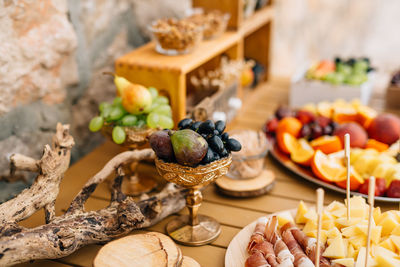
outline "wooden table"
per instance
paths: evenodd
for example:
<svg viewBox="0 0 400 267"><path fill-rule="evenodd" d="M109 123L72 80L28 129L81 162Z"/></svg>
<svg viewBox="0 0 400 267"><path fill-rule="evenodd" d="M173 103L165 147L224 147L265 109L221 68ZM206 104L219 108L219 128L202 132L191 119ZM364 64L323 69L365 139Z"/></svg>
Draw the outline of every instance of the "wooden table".
<svg viewBox="0 0 400 267"><path fill-rule="evenodd" d="M209 245L198 247L190 247L180 246L184 255L194 258L204 267L224 266L225 251L231 239L245 226L256 219L266 214L282 210L295 208L301 199L309 205L313 205L317 186L299 178L281 167L267 156L265 167L275 172L277 179L275 187L269 194L256 198L238 199L221 196L216 191L214 185L207 186L204 193L204 201L199 212L218 219L222 226L222 233L216 241ZM272 83L262 85L254 92L247 92L244 106L241 113L229 127L231 129L249 128L254 129L260 129L267 118L271 116L278 105L287 103L288 79L280 80L275 79ZM75 164L68 170L62 183L60 193L56 203L57 214L61 214L68 207L71 200L79 191L84 183L104 166L107 161L121 151L118 146L110 142L106 142ZM102 245L90 245L79 250L67 257L56 260L37 261L32 264L24 264L20 266L92 266L93 259ZM100 209L108 205L109 193L107 184L101 184L89 199L85 209L92 210ZM24 226L31 227L44 223L44 214L41 210L23 223ZM164 232L164 225L176 215L172 215L154 226L144 230ZM326 204L334 200L343 200L344 196L327 190L325 200ZM379 203L375 203L385 210L398 208L399 205ZM144 232L140 230L132 233Z"/></svg>

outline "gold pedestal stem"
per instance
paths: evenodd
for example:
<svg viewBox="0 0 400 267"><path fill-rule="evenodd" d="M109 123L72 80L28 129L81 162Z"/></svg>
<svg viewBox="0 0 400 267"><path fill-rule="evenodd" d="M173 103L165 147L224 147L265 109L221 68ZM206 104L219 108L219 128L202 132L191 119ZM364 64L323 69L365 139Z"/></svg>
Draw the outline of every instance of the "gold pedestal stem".
<svg viewBox="0 0 400 267"><path fill-rule="evenodd" d="M189 225L194 226L199 224L198 217L198 210L200 206L203 199L201 191L197 188L192 188L194 189L190 189L186 197L186 204L188 208L189 212Z"/></svg>

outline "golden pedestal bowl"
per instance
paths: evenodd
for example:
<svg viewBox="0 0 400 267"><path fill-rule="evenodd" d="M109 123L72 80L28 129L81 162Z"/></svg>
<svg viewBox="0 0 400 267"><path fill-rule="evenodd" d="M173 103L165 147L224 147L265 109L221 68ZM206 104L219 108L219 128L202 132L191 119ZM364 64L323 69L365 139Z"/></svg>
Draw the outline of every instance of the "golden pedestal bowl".
<svg viewBox="0 0 400 267"><path fill-rule="evenodd" d="M218 237L221 231L219 223L214 219L208 216L202 215L198 215L198 210L202 201L202 195L200 188L209 184L218 178L227 174L230 165L232 161L231 154L229 156L214 162L196 167L189 167L174 163L168 163L158 158L155 159L155 164L158 171L161 176L168 181L182 186L189 189L186 199L186 205L189 211L189 215L182 215L166 224L166 232L177 242L184 245L195 246L199 246L211 243Z"/></svg>
<svg viewBox="0 0 400 267"><path fill-rule="evenodd" d="M144 173L138 173L136 170L139 162L133 162L125 171L129 175L123 179L121 187L122 192L127 195L134 196L138 196L144 193L147 193L151 191L156 188L158 184L154 178L150 177ZM135 127L120 126L125 129L126 136L125 140L120 146L129 150L134 150L146 145L151 134L160 129L154 129L146 127L141 128ZM112 140L112 131L114 126L111 124L104 124L101 130L102 134L111 140ZM110 188L111 190L111 183Z"/></svg>

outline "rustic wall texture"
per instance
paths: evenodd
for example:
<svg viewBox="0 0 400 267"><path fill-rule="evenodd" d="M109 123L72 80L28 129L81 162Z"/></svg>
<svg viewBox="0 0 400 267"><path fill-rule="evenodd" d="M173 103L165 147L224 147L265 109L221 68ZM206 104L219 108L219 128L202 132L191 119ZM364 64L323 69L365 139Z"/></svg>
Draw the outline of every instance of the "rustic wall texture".
<svg viewBox="0 0 400 267"><path fill-rule="evenodd" d="M89 120L96 114L99 102L112 100L116 96L112 78L102 75L102 71L113 71L113 63L116 58L147 41L146 25L154 19L165 16L175 16L191 5L188 0L18 0L0 0L0 176L8 173L8 157L13 153L22 153L36 158L40 158L44 144L50 143L50 139L55 129L56 122L70 123L77 144L73 152L73 160L77 159L92 149L102 141L102 135L90 133L87 127ZM0 180L0 203L30 184L21 181L10 184Z"/></svg>
<svg viewBox="0 0 400 267"><path fill-rule="evenodd" d="M112 71L114 59L149 40L145 26L158 17L181 16L190 5L190 0L0 0L0 176L8 172L8 157L13 153L21 153L37 158L41 156L43 145L49 142L57 121L70 124L77 144L73 152L73 161L85 154L102 141L101 135L89 133L87 126L90 119L97 111L97 107L100 102L110 100L114 97L115 91L111 78L102 75L102 71ZM390 71L400 66L400 35L398 35L400 0L386 0L382 3L374 0L276 0L276 18L274 26L272 74L282 76L290 76L305 62L334 56L369 55L381 70ZM25 182L8 183L0 181L0 203L30 184Z"/></svg>

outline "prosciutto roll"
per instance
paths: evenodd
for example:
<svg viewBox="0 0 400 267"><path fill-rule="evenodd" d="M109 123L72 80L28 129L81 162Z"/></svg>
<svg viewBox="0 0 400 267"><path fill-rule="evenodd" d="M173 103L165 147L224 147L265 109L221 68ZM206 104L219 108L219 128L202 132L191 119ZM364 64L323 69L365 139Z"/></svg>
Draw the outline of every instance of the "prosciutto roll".
<svg viewBox="0 0 400 267"><path fill-rule="evenodd" d="M278 265L278 264L274 250L273 246L270 242L266 241L262 241L264 242L257 244L252 248L251 253L251 254L258 253L258 252L263 254L265 258L272 267L277 267Z"/></svg>
<svg viewBox="0 0 400 267"><path fill-rule="evenodd" d="M290 228L292 230L290 230L296 240L301 246L305 252L306 254L311 260L315 265L316 255L316 239L314 238L308 237L305 233L295 226ZM330 261L326 258L320 255L320 266L323 267L329 267L331 266ZM321 254L323 250L321 247Z"/></svg>
<svg viewBox="0 0 400 267"><path fill-rule="evenodd" d="M251 236L250 241L247 248L247 250L250 254L250 252L255 245L261 243L265 240L264 236L264 232L266 223L266 219L264 218L260 218L262 219L258 220L252 235Z"/></svg>
<svg viewBox="0 0 400 267"><path fill-rule="evenodd" d="M303 251L301 247L296 240L290 230L287 230L282 233L283 242L284 241L287 246L294 257L294 266L297 267L314 267L313 263L307 256Z"/></svg>
<svg viewBox="0 0 400 267"><path fill-rule="evenodd" d="M293 267L294 257L291 253L287 246L281 238L277 238L277 239L274 245L274 251L278 260L279 264L280 263L279 267Z"/></svg>
<svg viewBox="0 0 400 267"><path fill-rule="evenodd" d="M271 267L271 266L267 261L264 256L261 252L255 252L248 258L247 259L245 263L245 267Z"/></svg>

